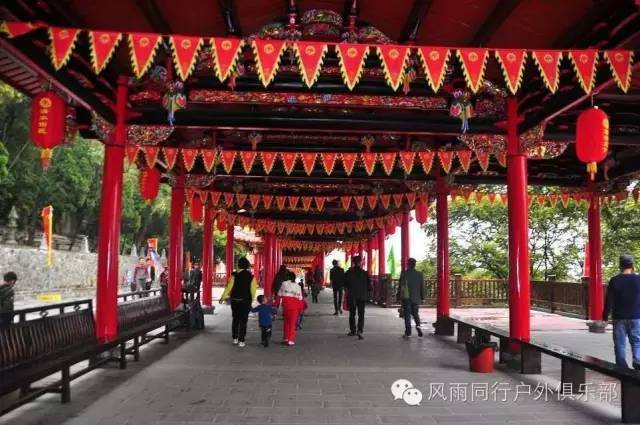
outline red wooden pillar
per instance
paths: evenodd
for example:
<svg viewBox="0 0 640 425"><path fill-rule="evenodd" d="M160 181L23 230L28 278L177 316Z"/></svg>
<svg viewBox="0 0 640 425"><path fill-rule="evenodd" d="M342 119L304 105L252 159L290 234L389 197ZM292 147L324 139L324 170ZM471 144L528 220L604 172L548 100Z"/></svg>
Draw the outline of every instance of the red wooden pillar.
<svg viewBox="0 0 640 425"><path fill-rule="evenodd" d="M127 101L128 87L128 78L124 76L119 76L116 97L116 121L115 130L111 139L104 141L105 147L101 196L98 245L96 307L96 335L99 341L105 342L115 339L118 333L117 318L117 299L119 276L120 230L122 202L123 174L123 164L125 153Z"/></svg>
<svg viewBox="0 0 640 425"><path fill-rule="evenodd" d="M443 335L453 335L454 331L454 324L449 320L450 310L450 278L449 255L449 238L448 201L449 189L444 175L439 170L436 180L436 195L437 255L437 319L435 329L436 334Z"/></svg>
<svg viewBox="0 0 640 425"><path fill-rule="evenodd" d="M372 275L373 267L373 247L372 238L368 238L366 243L367 253L367 271L370 276Z"/></svg>
<svg viewBox="0 0 640 425"><path fill-rule="evenodd" d="M382 276L386 274L386 261L385 238L385 231L383 227L377 232L378 244L378 276Z"/></svg>
<svg viewBox="0 0 640 425"><path fill-rule="evenodd" d="M170 306L175 309L180 303L181 299L182 274L183 270L183 219L185 199L185 190L184 186L185 178L183 174L176 176L174 185L171 191L171 206L170 217L169 240L169 279L168 296Z"/></svg>
<svg viewBox="0 0 640 425"><path fill-rule="evenodd" d="M405 270L407 266L407 262L410 257L410 246L409 223L409 211L405 211L402 213L401 232L401 270Z"/></svg>
<svg viewBox="0 0 640 425"><path fill-rule="evenodd" d="M602 251L601 228L601 218L600 197L595 193L591 193L591 200L588 212L588 223L589 275L589 304L588 319L598 321L602 320L604 300L602 281Z"/></svg>
<svg viewBox="0 0 640 425"><path fill-rule="evenodd" d="M259 285L261 285L264 289L264 281L263 283L261 279L262 257L262 252L256 249L254 256L255 260L254 259L253 273Z"/></svg>
<svg viewBox="0 0 640 425"><path fill-rule="evenodd" d="M516 98L510 96L507 100L507 181L509 242L508 246L509 264L509 326L511 338L528 340L530 336L530 280L528 242L527 164L526 152L521 149L517 130L518 122L518 106ZM510 351L515 351L519 350L519 344L511 343Z"/></svg>
<svg viewBox="0 0 640 425"><path fill-rule="evenodd" d="M227 224L227 234L225 252L226 277L227 282L231 276L233 272L234 266L234 224Z"/></svg>
<svg viewBox="0 0 640 425"><path fill-rule="evenodd" d="M212 306L212 284L214 271L213 260L214 256L213 247L213 222L214 210L209 206L205 206L203 229L202 256L203 290L202 301L204 306Z"/></svg>
<svg viewBox="0 0 640 425"><path fill-rule="evenodd" d="M263 283L265 297L271 297L272 293L272 282L273 284L272 273L273 262L272 255L273 255L272 246L273 234L268 233L264 235L264 246L263 250L264 266L264 285Z"/></svg>

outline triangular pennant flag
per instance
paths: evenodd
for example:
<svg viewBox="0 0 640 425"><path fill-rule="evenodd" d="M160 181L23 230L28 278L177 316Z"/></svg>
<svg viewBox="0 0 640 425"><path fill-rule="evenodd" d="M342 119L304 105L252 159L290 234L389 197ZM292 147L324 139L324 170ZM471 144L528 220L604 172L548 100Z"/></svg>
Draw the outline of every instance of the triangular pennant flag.
<svg viewBox="0 0 640 425"><path fill-rule="evenodd" d="M432 151L420 151L419 153L418 151L418 156L422 165L425 174L429 174L432 167L434 156L434 152Z"/></svg>
<svg viewBox="0 0 640 425"><path fill-rule="evenodd" d="M210 42L212 46L213 66L217 77L221 82L225 81L233 70L244 42L243 39L231 38L211 38Z"/></svg>
<svg viewBox="0 0 640 425"><path fill-rule="evenodd" d="M477 204L482 204L482 203L484 199L484 193L479 191L475 191L477 192L474 192L475 202Z"/></svg>
<svg viewBox="0 0 640 425"><path fill-rule="evenodd" d="M341 43L336 45L336 51L339 57L341 73L344 81L348 88L352 90L358 82L362 74L364 66L364 62L369 52L369 46L364 44Z"/></svg>
<svg viewBox="0 0 640 425"><path fill-rule="evenodd" d="M172 35L170 38L170 42L172 50L172 54L174 62L178 75L183 81L186 80L192 71L196 62L199 50L202 45L203 40L199 37L192 37Z"/></svg>
<svg viewBox="0 0 640 425"><path fill-rule="evenodd" d="M567 208L569 203L570 195L570 194L566 192L562 192L560 196L561 203L565 209L566 208Z"/></svg>
<svg viewBox="0 0 640 425"><path fill-rule="evenodd" d="M370 177L372 175L374 171L377 158L377 154L376 153L368 152L363 152L365 153L361 153L362 159L364 164L365 170Z"/></svg>
<svg viewBox="0 0 640 425"><path fill-rule="evenodd" d="M245 174L250 174L256 157L258 152L254 151L241 151L240 156L243 168L245 172Z"/></svg>
<svg viewBox="0 0 640 425"><path fill-rule="evenodd" d="M195 193L194 189L190 188L186 188L185 191L185 200L188 205L189 205L192 203Z"/></svg>
<svg viewBox="0 0 640 425"><path fill-rule="evenodd" d="M224 169L227 174L231 173L235 160L237 153L237 151L233 150L223 150L221 153L221 158L223 166Z"/></svg>
<svg viewBox="0 0 640 425"><path fill-rule="evenodd" d="M260 156L261 156L263 168L266 174L270 174L272 170L277 156L275 152L261 152Z"/></svg>
<svg viewBox="0 0 640 425"><path fill-rule="evenodd" d="M458 56L462 65L463 73L468 86L474 94L481 88L486 62L488 55L488 50L484 48L461 48L457 50Z"/></svg>
<svg viewBox="0 0 640 425"><path fill-rule="evenodd" d="M353 198L355 202L356 206L358 210L362 210L364 208L365 196L363 195L357 195L359 196L354 196Z"/></svg>
<svg viewBox="0 0 640 425"><path fill-rule="evenodd" d="M390 175L392 172L394 167L397 154L396 152L384 152L386 153L381 153L380 156L382 161L383 167L387 175Z"/></svg>
<svg viewBox="0 0 640 425"><path fill-rule="evenodd" d="M525 50L509 49L498 49L494 52L496 57L501 64L506 84L512 94L515 94L521 84L525 61L527 54Z"/></svg>
<svg viewBox="0 0 640 425"><path fill-rule="evenodd" d="M405 196L410 207L413 208L414 205L416 200L416 193L414 192L407 192Z"/></svg>
<svg viewBox="0 0 640 425"><path fill-rule="evenodd" d="M90 51L92 68L97 75L102 71L109 61L122 37L122 34L118 32L94 31L89 31Z"/></svg>
<svg viewBox="0 0 640 425"><path fill-rule="evenodd" d="M213 191L210 193L211 202L212 206L217 206L219 203L221 194L219 193L221 192Z"/></svg>
<svg viewBox="0 0 640 425"><path fill-rule="evenodd" d="M204 163L207 172L211 172L216 163L217 151L213 149L202 149L200 153Z"/></svg>
<svg viewBox="0 0 640 425"><path fill-rule="evenodd" d="M461 165L465 173L467 173L469 169L471 163L472 157L472 151L468 150L460 150L455 152Z"/></svg>
<svg viewBox="0 0 640 425"><path fill-rule="evenodd" d="M340 197L342 208L346 211L348 211L349 210L352 197L350 196L342 196Z"/></svg>
<svg viewBox="0 0 640 425"><path fill-rule="evenodd" d="M50 54L54 69L57 71L68 62L74 47L78 35L80 31L79 29L53 27L49 27L49 31L48 31L51 44Z"/></svg>
<svg viewBox="0 0 640 425"><path fill-rule="evenodd" d="M159 147L153 146L146 146L142 147L142 149L145 155L146 161L146 162L149 168L153 168L154 167L157 160L159 149Z"/></svg>
<svg viewBox="0 0 640 425"><path fill-rule="evenodd" d="M386 81L395 92L399 88L404 76L409 57L410 49L408 46L386 44L377 46L377 53L382 63Z"/></svg>
<svg viewBox="0 0 640 425"><path fill-rule="evenodd" d="M553 207L556 207L558 198L558 194L556 193L552 193L548 195L550 205Z"/></svg>
<svg viewBox="0 0 640 425"><path fill-rule="evenodd" d="M283 210L285 207L285 205L287 197L285 196L275 196L276 203L277 207L279 210Z"/></svg>
<svg viewBox="0 0 640 425"><path fill-rule="evenodd" d="M393 194L392 197L396 208L400 208L402 205L404 194L402 193L398 193L400 194Z"/></svg>
<svg viewBox="0 0 640 425"><path fill-rule="evenodd" d="M262 196L262 198L265 210L266 209L270 209L272 205L273 197L272 195L266 195L266 194Z"/></svg>
<svg viewBox="0 0 640 425"><path fill-rule="evenodd" d="M533 196L531 194L527 194L527 205L530 210L531 207L534 199Z"/></svg>
<svg viewBox="0 0 640 425"><path fill-rule="evenodd" d="M411 174L411 173L413 169L416 153L412 151L403 151L401 152L400 153L400 160L406 174Z"/></svg>
<svg viewBox="0 0 640 425"><path fill-rule="evenodd" d="M539 194L536 196L536 200L539 206L540 207L544 207L545 202L546 200L546 196L543 194Z"/></svg>
<svg viewBox="0 0 640 425"><path fill-rule="evenodd" d="M434 92L438 91L444 81L445 71L447 66L447 62L450 55L449 49L440 47L425 46L418 48L418 53L421 60L428 83Z"/></svg>
<svg viewBox="0 0 640 425"><path fill-rule="evenodd" d="M224 196L225 203L227 207L232 207L234 203L234 197L235 199L234 193L230 192L226 192L222 195Z"/></svg>
<svg viewBox="0 0 640 425"><path fill-rule="evenodd" d="M247 197L247 194L241 193L237 193L236 196L236 201L238 208L242 208L243 207Z"/></svg>
<svg viewBox="0 0 640 425"><path fill-rule="evenodd" d="M302 199L303 210L306 212L308 212L310 210L313 198L314 197L307 196L303 196Z"/></svg>
<svg viewBox="0 0 640 425"><path fill-rule="evenodd" d="M315 164L317 156L317 152L305 152L301 154L303 166L305 171L307 175L310 175L313 171Z"/></svg>
<svg viewBox="0 0 640 425"><path fill-rule="evenodd" d="M279 154L283 163L286 174L289 175L291 174L295 166L296 161L297 157L297 153L291 152L282 152Z"/></svg>
<svg viewBox="0 0 640 425"><path fill-rule="evenodd" d="M380 196L380 200L384 209L389 209L389 207L391 199L391 195L389 194L381 194Z"/></svg>
<svg viewBox="0 0 640 425"><path fill-rule="evenodd" d="M452 164L454 151L438 151L438 156L443 171L448 174L450 171Z"/></svg>
<svg viewBox="0 0 640 425"><path fill-rule="evenodd" d="M290 209L292 210L296 210L298 202L299 202L299 196L288 196L289 206Z"/></svg>
<svg viewBox="0 0 640 425"><path fill-rule="evenodd" d="M631 85L631 79L633 55L633 51L625 50L613 50L609 51L605 51L604 55L609 65L614 78L619 88L626 93Z"/></svg>
<svg viewBox="0 0 640 425"><path fill-rule="evenodd" d="M156 51L161 41L161 35L148 33L130 33L128 39L133 70L136 77L141 78L151 65Z"/></svg>
<svg viewBox="0 0 640 425"><path fill-rule="evenodd" d="M495 203L497 195L495 192L491 192L487 194L487 198L488 198L490 204L492 205Z"/></svg>
<svg viewBox="0 0 640 425"><path fill-rule="evenodd" d="M502 167L506 167L507 165L507 156L506 152L502 151L496 155L496 158L498 162Z"/></svg>
<svg viewBox="0 0 640 425"><path fill-rule="evenodd" d="M584 50L573 50L569 51L569 56L573 63L579 83L584 91L588 94L592 91L595 81L595 74L598 55L598 51L594 49L588 49Z"/></svg>
<svg viewBox="0 0 640 425"><path fill-rule="evenodd" d="M508 195L505 193L501 194L500 195L500 199L503 206L506 207L508 203Z"/></svg>
<svg viewBox="0 0 640 425"><path fill-rule="evenodd" d="M261 198L261 195L257 194L250 194L249 197L251 207L253 210L257 210L258 209Z"/></svg>
<svg viewBox="0 0 640 425"><path fill-rule="evenodd" d="M133 164L136 161L139 148L139 146L137 145L127 145L126 150L126 154L128 162L129 165Z"/></svg>
<svg viewBox="0 0 640 425"><path fill-rule="evenodd" d="M559 84L559 71L560 61L562 57L562 52L557 50L534 50L532 54L534 61L538 67L546 87L553 93L557 91Z"/></svg>
<svg viewBox="0 0 640 425"><path fill-rule="evenodd" d="M333 172L338 154L335 152L324 152L320 154L322 160L322 164L326 174L330 176Z"/></svg>
<svg viewBox="0 0 640 425"><path fill-rule="evenodd" d="M46 26L40 23L24 22L18 22L2 21L0 24L0 32L7 34L8 38L12 38L21 36L39 28Z"/></svg>
<svg viewBox="0 0 640 425"><path fill-rule="evenodd" d="M475 151L478 162L482 170L485 172L488 170L490 156L488 152L480 150L476 150L478 151Z"/></svg>
<svg viewBox="0 0 640 425"><path fill-rule="evenodd" d="M377 195L373 194L374 195L367 195L367 201L370 209L374 210L376 208L377 202Z"/></svg>
<svg viewBox="0 0 640 425"><path fill-rule="evenodd" d="M324 57L328 49L326 43L318 42L298 41L294 43L294 50L298 58L299 67L303 82L309 87L313 85L319 76Z"/></svg>
<svg viewBox="0 0 640 425"><path fill-rule="evenodd" d="M185 167L189 172L193 167L195 163L195 161L198 155L198 150L196 149L190 149L183 148L181 151L182 156Z"/></svg>
<svg viewBox="0 0 640 425"><path fill-rule="evenodd" d="M278 69L281 55L286 45L285 40L268 40L254 39L252 43L256 64L256 70L264 87L267 87L273 80Z"/></svg>
<svg viewBox="0 0 640 425"><path fill-rule="evenodd" d="M317 196L313 198L315 203L317 211L323 211L326 198L321 196Z"/></svg>
<svg viewBox="0 0 640 425"><path fill-rule="evenodd" d="M357 154L355 153L341 153L340 156L341 156L342 164L345 170L346 174L350 176L353 170L357 156Z"/></svg>
<svg viewBox="0 0 640 425"><path fill-rule="evenodd" d="M472 190L469 188L465 188L460 192L462 192L462 196L465 201L465 202L469 202L470 196L471 198Z"/></svg>

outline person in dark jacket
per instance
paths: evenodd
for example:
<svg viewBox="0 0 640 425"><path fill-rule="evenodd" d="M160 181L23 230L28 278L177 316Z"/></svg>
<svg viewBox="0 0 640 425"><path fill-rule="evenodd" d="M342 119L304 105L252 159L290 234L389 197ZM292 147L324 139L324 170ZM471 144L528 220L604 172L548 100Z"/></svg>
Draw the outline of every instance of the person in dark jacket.
<svg viewBox="0 0 640 425"><path fill-rule="evenodd" d="M361 268L361 256L354 256L352 259L352 265L345 274L345 288L347 292L347 296L349 303L349 321L350 331L348 335L352 336L357 335L360 340L363 338L365 307L369 293L372 289L370 279L367 272ZM358 316L357 327L356 329L356 312Z"/></svg>
<svg viewBox="0 0 640 425"><path fill-rule="evenodd" d="M189 277L189 284L193 286L197 295L199 293L202 281L202 271L200 267L200 263L197 261L195 261L190 272Z"/></svg>
<svg viewBox="0 0 640 425"><path fill-rule="evenodd" d="M405 323L405 332L404 337L408 339L411 335L411 318L413 317L416 326L416 330L419 337L423 336L419 314L419 308L424 299L424 278L423 274L415 269L417 261L413 258L409 258L407 262L407 270L402 271L399 281L397 297L401 304Z"/></svg>
<svg viewBox="0 0 640 425"><path fill-rule="evenodd" d="M622 255L619 262L621 273L610 279L607 290L603 315L603 320L608 320L609 314L612 312L614 349L617 365L627 368L626 353L626 344L627 338L631 344L633 367L640 370L640 276L634 273L634 264L633 257L629 255Z"/></svg>
<svg viewBox="0 0 640 425"><path fill-rule="evenodd" d="M248 315L251 309L251 304L256 295L257 283L255 278L249 270L250 266L249 261L244 257L240 257L237 263L239 271L233 273L229 279L220 300L221 303L230 298L232 314L232 332L233 344L241 347L245 347L245 339L248 319Z"/></svg>
<svg viewBox="0 0 640 425"><path fill-rule="evenodd" d="M333 292L333 298L335 311L334 315L342 314L342 303L344 288L344 284L345 274L344 269L340 267L337 260L333 260L332 264L333 266L330 272L330 280Z"/></svg>
<svg viewBox="0 0 640 425"><path fill-rule="evenodd" d="M11 271L4 274L2 283L0 283L0 327L10 325L13 321L12 313L14 309L14 296L15 294L14 287L17 281L17 274Z"/></svg>

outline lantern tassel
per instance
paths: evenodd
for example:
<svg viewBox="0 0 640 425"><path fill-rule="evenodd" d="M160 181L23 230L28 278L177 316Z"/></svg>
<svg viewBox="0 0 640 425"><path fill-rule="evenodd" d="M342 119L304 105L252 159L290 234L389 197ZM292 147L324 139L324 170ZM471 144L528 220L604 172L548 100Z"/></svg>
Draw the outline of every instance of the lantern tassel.
<svg viewBox="0 0 640 425"><path fill-rule="evenodd" d="M595 175L597 172L597 163L595 162L588 162L586 166L587 171L590 175L590 178L592 181L595 180Z"/></svg>

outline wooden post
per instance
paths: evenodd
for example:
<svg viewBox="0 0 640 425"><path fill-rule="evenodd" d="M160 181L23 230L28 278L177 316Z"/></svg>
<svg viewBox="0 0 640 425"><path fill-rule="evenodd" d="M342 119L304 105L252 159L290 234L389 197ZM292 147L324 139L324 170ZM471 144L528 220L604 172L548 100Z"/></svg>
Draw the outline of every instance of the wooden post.
<svg viewBox="0 0 640 425"><path fill-rule="evenodd" d="M454 274L455 296L455 307L460 307L462 304L461 300L462 298L462 275L460 274Z"/></svg>

